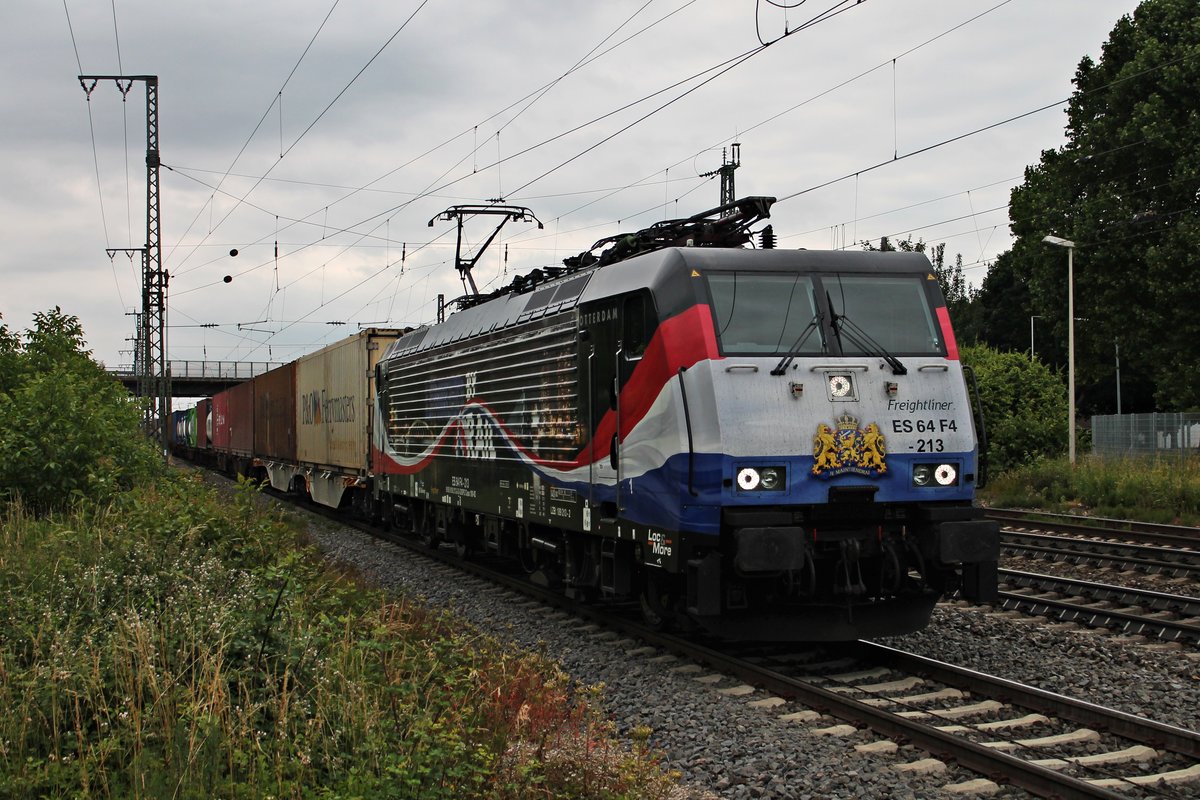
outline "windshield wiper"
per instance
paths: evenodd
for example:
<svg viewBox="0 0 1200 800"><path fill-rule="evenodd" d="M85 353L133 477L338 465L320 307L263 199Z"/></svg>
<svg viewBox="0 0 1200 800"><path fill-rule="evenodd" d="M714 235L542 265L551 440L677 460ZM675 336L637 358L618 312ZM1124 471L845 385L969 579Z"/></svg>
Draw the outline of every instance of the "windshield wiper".
<svg viewBox="0 0 1200 800"><path fill-rule="evenodd" d="M800 349L812 332L818 328L822 318L822 313L819 308L810 321L774 368L770 371L771 375L777 376L785 374L788 368L798 355Z"/></svg>
<svg viewBox="0 0 1200 800"><path fill-rule="evenodd" d="M841 335L844 331L849 342L867 355L881 357L892 369L894 375L907 375L907 368L860 327L844 315L839 315L833 311L831 303L831 326L841 346Z"/></svg>

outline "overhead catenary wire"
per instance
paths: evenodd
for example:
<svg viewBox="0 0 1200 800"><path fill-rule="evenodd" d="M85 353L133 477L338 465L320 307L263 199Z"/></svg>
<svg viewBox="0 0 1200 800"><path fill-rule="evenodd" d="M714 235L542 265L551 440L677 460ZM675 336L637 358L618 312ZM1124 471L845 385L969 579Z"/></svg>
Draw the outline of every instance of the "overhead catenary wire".
<svg viewBox="0 0 1200 800"><path fill-rule="evenodd" d="M521 154L516 154L513 156L511 157L515 157L515 155L519 155ZM799 30L801 29L796 29ZM610 136L610 138L611 138L611 137ZM548 174L548 173L547 172L547 174ZM545 175L545 174L544 173L544 175Z"/></svg>
<svg viewBox="0 0 1200 800"><path fill-rule="evenodd" d="M523 150L500 159L496 162L485 167L485 169L496 166L500 163L513 159L525 154L576 131L595 123L638 104L657 95L687 83L692 80L707 73L728 65L736 66L739 60L764 48L755 48L731 59L728 59L714 67L709 68L668 86L658 90L637 101L625 105L615 110L602 115L582 124L544 140ZM368 219L356 224L362 224L387 215L391 215L403 209L412 203L413 200L438 192L463 180L470 175L465 175L458 178L454 179L435 188L428 188L421 192L411 200L399 205L379 213ZM668 103L644 116L640 119L644 120L670 103ZM833 8L845 5L850 0L843 0ZM544 177L555 170L550 170L540 177ZM606 140L612 138L617 134L609 135ZM257 186L262 181L261 177L255 184ZM829 14L827 11L823 16L828 19ZM798 28L793 33L799 32L803 28ZM622 130L627 130L632 126L627 126ZM213 285L217 283L216 281L207 285ZM821 21L819 17L816 21ZM443 173L443 178L444 176L448 173Z"/></svg>
<svg viewBox="0 0 1200 800"><path fill-rule="evenodd" d="M581 152L523 184L513 192L516 193L541 180L632 128L746 62L765 51L769 45L796 34L843 13L849 9L843 7L852 2L856 6L862 4L866 0L841 0L831 8L818 14L802 25L767 44L761 45L729 60L711 76L609 135L594 143Z"/></svg>
<svg viewBox="0 0 1200 800"><path fill-rule="evenodd" d="M209 200L210 205L217 193L251 143L298 69L340 2L340 0L334 0L329 10L281 85L272 101L265 110L214 188ZM180 238L181 242L191 231L203 210L202 207L195 217L185 230ZM178 243L167 252L168 259L172 257ZM210 224L210 234L215 228Z"/></svg>
<svg viewBox="0 0 1200 800"><path fill-rule="evenodd" d="M385 240L388 239L390 239L390 236L385 236ZM631 215L623 215L627 218Z"/></svg>
<svg viewBox="0 0 1200 800"><path fill-rule="evenodd" d="M133 247L132 196L129 155L128 118L128 109L125 95L123 92L122 103L122 113L124 144L127 226L127 246ZM116 50L118 74L124 75L123 61L120 44L119 27L117 19L116 0L111 0L114 41Z"/></svg>
<svg viewBox="0 0 1200 800"><path fill-rule="evenodd" d="M921 44L911 48L903 53L899 55L902 56L912 52L929 43L941 37L954 30L955 30L972 21L979 18L981 16L988 13L996 8L1006 4L1007 2L1011 2L1011 0L1003 0L1005 1L985 11L980 14L975 16L968 20L955 26L947 31L943 32L937 36L931 38L931 39L927 40ZM559 135L550 139L544 141L536 145L532 148L528 148L527 150L511 154L510 155L507 159L498 159L497 163L511 159L516 157L522 155L530 150L555 140L557 138L561 138L561 136L567 135L580 127L584 127L583 126L579 126L576 128L571 130L566 131ZM542 89L536 90L539 92L543 91L545 88L551 86L559 80L561 80L562 75L560 77L555 79L555 80L550 83L545 85ZM579 64L580 63L585 63L583 59L581 59L580 62L577 62L577 65L572 67L571 70L568 70L567 73L564 73L564 76L574 70ZM671 12L671 14L677 13L680 10L690 4L691 3L687 3L680 7ZM824 11L822 15L818 15L818 21L821 16L827 15L835 9L838 7L836 6L835 5L834 9L831 9L825 12ZM419 193L418 197L419 196L429 196L429 195L434 193L435 192L430 192L426 191L428 192ZM587 123L585 123L585 125L589 124L593 124L603 118L603 117L592 120ZM643 28L642 30L634 34L632 35L637 35L637 33L641 33L649 27L648 25L647 28ZM398 210L398 209L403 207L404 206L400 206L395 209L389 209L389 211L393 211ZM626 22L621 24L623 26L619 26L617 30L618 30L625 25L628 21L627 19ZM608 38L611 38L611 34L603 40L601 41L607 41ZM766 120L762 123L759 123L759 125L764 124L766 124L764 123L771 120L769 119L770 120ZM755 125L757 126L753 126L748 130L753 130L754 128L759 126ZM661 19L653 23L652 24L652 25L662 21L661 20ZM622 109L617 109L617 111L624 110L625 107L620 108ZM793 106L790 110L794 110L797 106ZM797 28L797 30L801 30L804 26L801 26L801 28ZM599 54L602 55L610 51L604 51L606 52ZM618 46L622 43L617 43L619 44L614 46L614 47ZM622 42L623 43L624 41L628 41L628 38ZM610 112L610 114L613 113L617 113L615 112ZM525 96L529 98L530 95ZM781 112L783 113L787 113L786 110L785 112ZM410 162L406 162L408 163L412 163L411 160ZM593 52L595 49L597 48L593 48ZM426 153L430 152L432 151L426 151L428 152ZM774 116L773 118L770 119L774 119ZM843 4L838 4L841 5ZM865 74L867 73L862 73ZM666 87L669 88L671 87ZM178 273L181 274L183 273Z"/></svg>
<svg viewBox="0 0 1200 800"><path fill-rule="evenodd" d="M1002 1L967 19L897 54L890 59L861 72L818 93L801 102L741 130L739 136L743 137L747 134L775 121L797 109L847 86L901 58L905 57L984 17L1013 1L1003 0ZM720 149L722 145L726 144L730 141L726 139L699 150L694 154L669 165L667 169L676 167L710 150ZM575 213L591 204L590 203L566 213ZM627 185L626 187L641 185L642 180ZM522 202L528 202L533 198L521 197ZM607 195L604 200L613 195Z"/></svg>
<svg viewBox="0 0 1200 800"><path fill-rule="evenodd" d="M884 161L871 165L841 176L778 198L777 204L848 179L948 145L1065 104L1070 102L1072 98L1068 97L966 132L954 136ZM1133 79L1200 56L1200 50L1134 73L1117 78L1102 86L1096 87L1086 92L1078 92L1072 97L1098 93Z"/></svg>
<svg viewBox="0 0 1200 800"><path fill-rule="evenodd" d="M471 129L465 130L401 164L361 187L356 187L345 196L325 205L326 211L330 205L335 205L344 201L362 191L370 190L372 186L393 175L400 170L421 160L468 134L476 134L479 125L484 124L498 117L514 107L531 98L536 98L523 108L505 125L510 124L517 117L526 110L550 88L575 71L607 55L623 45L655 27L696 2L696 0L689 0L685 3L646 25L599 53L589 58L585 57L559 76L491 115ZM639 12L635 12L615 29L613 33L608 35L601 40L601 44L609 39L629 22ZM413 194L414 199L420 199L424 197L437 196L435 192L424 191ZM409 204L405 204L385 211L385 214L401 210ZM472 150L472 157L478 150L479 146L477 139ZM267 175L255 176L259 183L266 179ZM479 170L477 164L473 168L472 174ZM376 217L372 217L358 224L362 224ZM185 270L176 274L184 274L190 270ZM459 199L477 199L472 197ZM449 172L443 173L442 178ZM593 48L592 53L597 49Z"/></svg>
<svg viewBox="0 0 1200 800"><path fill-rule="evenodd" d="M94 120L90 103L90 96L88 96L86 105L88 116L89 129L100 212L106 247L111 248L111 238L107 223L107 214L105 209ZM63 8L66 19L79 74L84 74L82 63L67 2L63 0ZM114 282L122 312L124 314L128 307L124 301L119 278L117 274L114 260L110 258Z"/></svg>
<svg viewBox="0 0 1200 800"><path fill-rule="evenodd" d="M677 100L688 95L752 57L767 47L761 46L725 62L728 65L697 85L686 90L674 99L665 103L600 141L590 146L582 152L524 184L516 190L518 192L589 152L605 142L624 132L670 105ZM818 14L803 25L799 26L793 31L785 36L790 36L812 27L820 22L830 19L847 10L845 6L852 0L842 0L832 7ZM362 280L355 286L332 299L337 300L353 289L380 274L376 273ZM457 182L460 178L438 187L433 191L439 191ZM389 209L385 214L393 212L397 209ZM860 0L855 6L864 1ZM310 313L315 313L319 308Z"/></svg>
<svg viewBox="0 0 1200 800"><path fill-rule="evenodd" d="M427 4L430 0L421 0L419 5L391 35L384 43L342 88L325 107L291 143L281 154L278 160L273 163L262 177L253 184L239 200L222 218L218 223L216 227L220 226L261 183L264 178L295 148L353 85L379 56L396 38L408 25L412 20Z"/></svg>
<svg viewBox="0 0 1200 800"><path fill-rule="evenodd" d="M533 148L529 148L516 154L510 156L505 158L498 158L497 162L493 164L490 165L492 166L498 166L499 163L510 160L510 158L514 158L518 156L524 155L524 152L527 152L534 149L546 144L552 142L558 138L575 131L568 131L551 138L551 139L544 140L544 142L537 144L539 145L534 145ZM378 218L379 216L388 215L388 213L394 213L394 212L402 209L408 205L410 204L408 203L400 205L393 208L395 209L389 209L388 211L384 211L382 215L377 215L371 218ZM418 194L418 197L423 197L427 196L432 193L436 192L440 190L440 189L453 184L458 181L451 181L451 184L445 185L443 187L439 187L438 190L432 190L434 191L427 190ZM813 24L816 22L820 22L821 18L830 16L830 12L823 12L822 14L818 14L818 15L815 19L815 21ZM589 125L592 124L600 119L604 119L604 116L600 116L602 117L589 122L583 126ZM834 8L838 8L840 6L845 5L848 0L843 0L845 1L839 2L838 6L834 6ZM668 88L664 90L660 90L659 92L656 92L656 94L661 94L661 91L671 90L669 85ZM262 179L258 179L260 180L256 181L256 186L257 186ZM686 7L686 5L690 5L690 1L689 4L685 4L684 6L680 6L680 8ZM613 113L618 113L616 112L611 112L611 113L607 115L611 115ZM793 31L793 32L797 32L801 29L797 29L797 31ZM629 41L627 37L625 41ZM619 113L619 110L624 110L622 109L617 109ZM679 82L682 83L686 83L686 79L685 82ZM574 67L572 67L572 70L574 70ZM639 101L637 102L641 102L643 101ZM703 74L703 71L702 73L699 74ZM445 174L444 172L443 177ZM670 16L670 14L667 15ZM628 130L628 128L625 129ZM553 172L553 170L550 171ZM647 29L642 29L645 30ZM680 84L675 84L678 85Z"/></svg>

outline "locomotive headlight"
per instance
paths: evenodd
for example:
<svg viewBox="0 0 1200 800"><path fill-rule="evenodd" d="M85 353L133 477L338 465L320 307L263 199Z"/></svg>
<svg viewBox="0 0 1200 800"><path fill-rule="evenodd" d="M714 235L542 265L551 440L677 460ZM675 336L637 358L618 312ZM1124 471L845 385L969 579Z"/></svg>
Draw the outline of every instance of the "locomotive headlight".
<svg viewBox="0 0 1200 800"><path fill-rule="evenodd" d="M926 463L913 465L912 482L915 487L947 487L959 485L959 478L957 465L949 463Z"/></svg>
<svg viewBox="0 0 1200 800"><path fill-rule="evenodd" d="M950 486L957 483L957 471L953 465L949 464L942 464L937 466L934 472L934 477L937 483L942 486Z"/></svg>
<svg viewBox="0 0 1200 800"><path fill-rule="evenodd" d="M753 468L747 468L740 469L737 475L737 483L740 489L744 491L752 491L758 488L761 482L761 477L759 471Z"/></svg>
<svg viewBox="0 0 1200 800"><path fill-rule="evenodd" d="M761 480L761 489L769 491L781 488L784 483L784 471L782 468L768 467L762 470L760 474Z"/></svg>
<svg viewBox="0 0 1200 800"><path fill-rule="evenodd" d="M931 465L923 464L919 464L914 466L912 477L914 485L920 487L927 486L930 482L933 476L933 470Z"/></svg>
<svg viewBox="0 0 1200 800"><path fill-rule="evenodd" d="M744 467L739 470L736 477L737 485L740 491L746 492L779 491L786 489L786 468L782 466L771 466L769 467Z"/></svg>

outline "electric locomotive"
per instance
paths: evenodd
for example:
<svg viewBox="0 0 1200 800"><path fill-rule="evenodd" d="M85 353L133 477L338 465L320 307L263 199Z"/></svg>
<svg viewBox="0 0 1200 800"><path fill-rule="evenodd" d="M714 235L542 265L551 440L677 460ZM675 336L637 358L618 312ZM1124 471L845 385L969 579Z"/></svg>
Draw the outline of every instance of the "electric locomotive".
<svg viewBox="0 0 1200 800"><path fill-rule="evenodd" d="M728 639L838 641L923 628L937 599L953 592L980 602L995 597L999 531L971 503L981 481L980 430L938 280L923 253L746 249L751 225L768 216L772 198L748 198L690 218L604 240L558 269L542 270L488 296L468 296L447 320L400 335L378 364L372 455L376 501L393 523L435 543L450 542L464 554L489 551L519 559L534 579L581 599L637 600L649 622L701 628Z"/></svg>

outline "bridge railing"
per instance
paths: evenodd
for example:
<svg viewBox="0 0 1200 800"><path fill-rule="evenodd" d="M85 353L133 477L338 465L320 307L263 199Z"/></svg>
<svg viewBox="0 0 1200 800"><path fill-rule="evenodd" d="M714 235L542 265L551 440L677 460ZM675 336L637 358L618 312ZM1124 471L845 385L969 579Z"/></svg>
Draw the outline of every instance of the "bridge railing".
<svg viewBox="0 0 1200 800"><path fill-rule="evenodd" d="M284 365L276 362L263 362L179 360L172 360L168 362L172 379L197 379L242 380L251 378ZM118 375L133 375L133 365L120 365L112 371Z"/></svg>
<svg viewBox="0 0 1200 800"><path fill-rule="evenodd" d="M248 379L284 365L273 362L207 361L170 360L169 365L172 378L223 379Z"/></svg>

